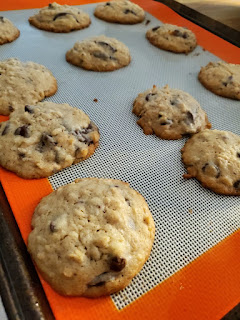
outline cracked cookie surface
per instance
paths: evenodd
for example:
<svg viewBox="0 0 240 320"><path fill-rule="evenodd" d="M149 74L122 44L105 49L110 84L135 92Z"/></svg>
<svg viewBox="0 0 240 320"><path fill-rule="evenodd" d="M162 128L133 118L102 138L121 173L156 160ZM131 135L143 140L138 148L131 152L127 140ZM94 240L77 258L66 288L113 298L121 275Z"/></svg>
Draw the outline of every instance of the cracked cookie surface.
<svg viewBox="0 0 240 320"><path fill-rule="evenodd" d="M83 111L72 107L67 104L57 104L50 102L43 102L33 106L29 105L12 112L8 121L0 123L0 165L9 170L24 178L38 178L50 176L64 168L84 160L92 155L98 145L99 137L99 133L96 126Z"/></svg>
<svg viewBox="0 0 240 320"><path fill-rule="evenodd" d="M28 250L45 278L55 290L64 295L77 295L89 297L97 297L110 294L122 289L129 284L132 278L138 273L149 256L153 244L155 228L153 219L144 198L136 191L129 187L128 183L112 179L84 178L64 186L43 198L35 210L32 221L33 230L30 234L28 240Z"/></svg>
<svg viewBox="0 0 240 320"><path fill-rule="evenodd" d="M143 9L139 6L135 4L130 1L120 0L116 0L118 1L111 1L101 4L99 4L96 8L94 12L94 15L98 18L109 22L125 24L134 24L139 23L143 21L145 17L145 13Z"/></svg>
<svg viewBox="0 0 240 320"><path fill-rule="evenodd" d="M49 70L45 66L32 62L22 62L14 57L6 60L0 61L0 114L4 115L8 115L17 108L23 107L27 104L34 104L42 100L46 97L53 95L57 90L57 81Z"/></svg>
<svg viewBox="0 0 240 320"><path fill-rule="evenodd" d="M39 13L29 18L29 23L40 29L53 32L66 33L76 30L80 30L89 26L91 22L89 15L76 7L72 7L67 5L60 5L55 2L50 4L46 7L42 8Z"/></svg>
<svg viewBox="0 0 240 320"><path fill-rule="evenodd" d="M75 43L73 48L69 50L66 54L66 60L70 63L88 70L99 71L112 71L126 66L130 63L131 59L130 53L128 48L121 42L116 39L107 37L103 35L99 36L83 40L83 41Z"/></svg>
<svg viewBox="0 0 240 320"><path fill-rule="evenodd" d="M163 24L163 25L155 27L147 31L146 36L149 41L155 46L161 49L177 53L188 53L192 51L197 46L197 42L195 34L190 30L186 28L173 25L169 24Z"/></svg>
<svg viewBox="0 0 240 320"><path fill-rule="evenodd" d="M141 118L137 122L142 128L145 134L154 134L163 139L179 139L186 135L190 135L202 130L211 127L206 114L203 110L198 102L189 94L183 91L175 89L171 89L167 86L161 89L153 85L153 88L139 94L137 98L135 99L133 107L133 113L134 113Z"/></svg>
<svg viewBox="0 0 240 320"><path fill-rule="evenodd" d="M220 62L212 62L208 63L205 67L202 67L199 73L198 78L201 83L209 90L218 95L229 98L233 99L240 100L240 65L223 62L219 61Z"/></svg>
<svg viewBox="0 0 240 320"><path fill-rule="evenodd" d="M182 160L186 167L188 173L183 175L186 178L196 178L205 187L219 194L232 195L240 195L240 137L232 132L216 130L204 130L190 138L182 149Z"/></svg>
<svg viewBox="0 0 240 320"><path fill-rule="evenodd" d="M6 18L2 16L0 16L0 45L11 42L18 38L20 34L20 32L16 26L9 20Z"/></svg>

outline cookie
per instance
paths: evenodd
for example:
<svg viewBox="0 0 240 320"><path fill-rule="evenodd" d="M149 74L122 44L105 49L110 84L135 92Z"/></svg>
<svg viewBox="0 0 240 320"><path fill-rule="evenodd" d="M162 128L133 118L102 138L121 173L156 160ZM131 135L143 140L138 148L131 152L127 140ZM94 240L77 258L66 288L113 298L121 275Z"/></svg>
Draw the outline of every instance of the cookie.
<svg viewBox="0 0 240 320"><path fill-rule="evenodd" d="M99 137L99 133L96 126L83 111L72 107L67 104L58 104L50 102L45 102L34 105L27 105L23 108L19 108L15 111L11 113L9 121L0 123L0 165L9 170L14 172L19 176L25 178L37 178L46 177L66 167L84 160L91 156L98 145Z"/></svg>
<svg viewBox="0 0 240 320"><path fill-rule="evenodd" d="M163 24L163 25L155 27L147 31L146 36L150 43L159 48L165 50L177 53L188 53L192 51L197 46L197 42L195 34L190 30L186 28L181 27L169 24Z"/></svg>
<svg viewBox="0 0 240 320"><path fill-rule="evenodd" d="M0 45L11 42L18 38L20 34L20 32L16 26L9 20L6 18L2 16L0 16Z"/></svg>
<svg viewBox="0 0 240 320"><path fill-rule="evenodd" d="M142 128L145 134L154 134L163 139L179 139L186 135L193 134L197 132L211 127L206 114L202 109L199 103L189 94L183 91L175 89L171 89L167 86L161 89L153 85L153 88L139 94L135 100L133 106L133 113L134 113L141 118L137 122Z"/></svg>
<svg viewBox="0 0 240 320"><path fill-rule="evenodd" d="M67 5L60 5L54 2L55 3L51 3L46 7L42 8L39 13L29 18L29 23L40 29L53 32L62 33L67 33L75 30L79 30L85 28L89 26L91 22L89 15L76 7L72 7Z"/></svg>
<svg viewBox="0 0 240 320"><path fill-rule="evenodd" d="M223 62L219 61L220 62L212 62L208 63L205 67L202 67L199 73L198 78L202 85L212 92L218 95L229 98L233 99L240 100L240 65Z"/></svg>
<svg viewBox="0 0 240 320"><path fill-rule="evenodd" d="M88 70L99 71L112 71L126 66L130 63L131 59L130 53L128 48L121 42L113 38L110 38L102 35L95 37L91 38L75 43L73 48L69 50L66 54L66 60L72 64Z"/></svg>
<svg viewBox="0 0 240 320"><path fill-rule="evenodd" d="M213 130L204 130L190 138L182 149L182 160L186 167L188 173L184 174L184 178L195 178L205 187L219 194L230 195L240 195L240 136L227 131Z"/></svg>
<svg viewBox="0 0 240 320"><path fill-rule="evenodd" d="M33 230L28 237L28 250L44 277L58 293L65 295L96 297L113 293L122 289L129 284L132 278L138 273L149 256L153 244L155 228L153 219L144 198L137 192L130 188L128 184L119 180L91 178L83 178L62 187L42 199L35 210L32 220Z"/></svg>
<svg viewBox="0 0 240 320"><path fill-rule="evenodd" d="M53 95L57 90L57 81L49 70L45 66L32 62L21 62L19 59L11 58L0 62L0 115L9 115L14 110L27 104L34 104L42 100L46 97Z"/></svg>
<svg viewBox="0 0 240 320"><path fill-rule="evenodd" d="M143 9L139 6L129 1L122 0L118 0L116 1L112 1L100 4L95 8L94 14L97 18L110 22L124 24L134 24L142 22L145 18L145 13Z"/></svg>

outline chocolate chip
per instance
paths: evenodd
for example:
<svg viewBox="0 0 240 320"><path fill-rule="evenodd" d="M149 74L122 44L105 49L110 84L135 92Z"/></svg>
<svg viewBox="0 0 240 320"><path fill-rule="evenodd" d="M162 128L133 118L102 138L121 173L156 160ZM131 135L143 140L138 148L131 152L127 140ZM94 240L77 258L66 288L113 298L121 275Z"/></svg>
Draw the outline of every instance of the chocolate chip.
<svg viewBox="0 0 240 320"><path fill-rule="evenodd" d="M49 226L50 231L53 233L57 231L56 227L52 221Z"/></svg>
<svg viewBox="0 0 240 320"><path fill-rule="evenodd" d="M104 285L106 282L104 281L100 281L102 282L99 282L95 284L90 284L92 283L88 284L88 287L94 287L92 286L97 287Z"/></svg>
<svg viewBox="0 0 240 320"><path fill-rule="evenodd" d="M54 8L53 7L52 3L49 3L48 8L50 9Z"/></svg>
<svg viewBox="0 0 240 320"><path fill-rule="evenodd" d="M30 114L34 113L33 107L28 105L26 105L24 110L26 111L24 112L32 113Z"/></svg>
<svg viewBox="0 0 240 320"><path fill-rule="evenodd" d="M89 145L93 143L93 141L88 137L85 135L87 134L91 131L93 130L86 128L85 129L79 130L75 130L73 133L80 142L83 142Z"/></svg>
<svg viewBox="0 0 240 320"><path fill-rule="evenodd" d="M2 16L0 16L0 22L4 23L4 17Z"/></svg>
<svg viewBox="0 0 240 320"><path fill-rule="evenodd" d="M53 19L53 21L54 21L59 18L67 15L71 15L75 18L76 22L79 22L75 16L74 14L65 12L61 12L61 13L56 14Z"/></svg>
<svg viewBox="0 0 240 320"><path fill-rule="evenodd" d="M234 182L233 187L236 189L240 189L240 180L238 180Z"/></svg>
<svg viewBox="0 0 240 320"><path fill-rule="evenodd" d="M160 123L160 125L168 125L172 124L172 120L169 119L165 121Z"/></svg>
<svg viewBox="0 0 240 320"><path fill-rule="evenodd" d="M124 14L129 14L130 13L134 15L136 15L136 13L132 10L126 9L125 11L124 9Z"/></svg>
<svg viewBox="0 0 240 320"><path fill-rule="evenodd" d="M130 200L126 198L125 199L126 203L127 201L128 206L132 206L130 204Z"/></svg>
<svg viewBox="0 0 240 320"><path fill-rule="evenodd" d="M172 36L173 35L177 37L181 37L185 39L189 37L188 36L187 32L184 32L184 33L176 29L172 32Z"/></svg>
<svg viewBox="0 0 240 320"><path fill-rule="evenodd" d="M52 147L58 144L56 143L58 142L55 142L52 136L46 133L43 133L40 139L40 141L37 147L37 149L39 152L43 152L44 147Z"/></svg>
<svg viewBox="0 0 240 320"><path fill-rule="evenodd" d="M149 101L150 100L152 96L156 95L156 93L151 93L147 94L147 96L145 98L146 101Z"/></svg>
<svg viewBox="0 0 240 320"><path fill-rule="evenodd" d="M19 135L23 137L28 138L29 136L29 134L28 125L24 125L22 126L17 128L14 133L15 135Z"/></svg>
<svg viewBox="0 0 240 320"><path fill-rule="evenodd" d="M194 119L193 115L189 110L186 114L186 117L185 121L189 124L193 124L194 123Z"/></svg>
<svg viewBox="0 0 240 320"><path fill-rule="evenodd" d="M102 41L100 41L96 42L96 43L105 48L110 49L111 52L114 53L118 50L114 48L112 46L106 42Z"/></svg>
<svg viewBox="0 0 240 320"><path fill-rule="evenodd" d="M111 5L110 2L108 2L104 5L106 6L110 6Z"/></svg>
<svg viewBox="0 0 240 320"><path fill-rule="evenodd" d="M7 134L8 133L10 124L8 123L7 123L3 131L2 132L2 136Z"/></svg>
<svg viewBox="0 0 240 320"><path fill-rule="evenodd" d="M119 272L125 268L126 264L126 259L117 257L113 257L110 264L110 270L114 271Z"/></svg>
<svg viewBox="0 0 240 320"><path fill-rule="evenodd" d="M19 158L22 158L20 159L25 158L26 155L23 153L19 153L18 156L19 154Z"/></svg>
<svg viewBox="0 0 240 320"><path fill-rule="evenodd" d="M95 57L105 61L109 59L109 55L108 57L105 53L99 52L94 52L93 55Z"/></svg>
<svg viewBox="0 0 240 320"><path fill-rule="evenodd" d="M229 76L226 82L222 82L224 86L226 86L232 82L233 76Z"/></svg>
<svg viewBox="0 0 240 320"><path fill-rule="evenodd" d="M208 164L210 163L205 163L203 167L202 166L202 171L205 173L208 166L210 166L215 167L213 168L217 171L216 172L215 178L219 178L220 176L220 170L218 166L216 164L212 163Z"/></svg>
<svg viewBox="0 0 240 320"><path fill-rule="evenodd" d="M8 107L10 112L13 112L14 110L15 109L11 106Z"/></svg>
<svg viewBox="0 0 240 320"><path fill-rule="evenodd" d="M158 118L161 118L163 116L160 114L159 113Z"/></svg>
<svg viewBox="0 0 240 320"><path fill-rule="evenodd" d="M240 152L237 152L237 157L240 158Z"/></svg>
<svg viewBox="0 0 240 320"><path fill-rule="evenodd" d="M159 26L152 28L152 31L155 31L159 29L161 27Z"/></svg>

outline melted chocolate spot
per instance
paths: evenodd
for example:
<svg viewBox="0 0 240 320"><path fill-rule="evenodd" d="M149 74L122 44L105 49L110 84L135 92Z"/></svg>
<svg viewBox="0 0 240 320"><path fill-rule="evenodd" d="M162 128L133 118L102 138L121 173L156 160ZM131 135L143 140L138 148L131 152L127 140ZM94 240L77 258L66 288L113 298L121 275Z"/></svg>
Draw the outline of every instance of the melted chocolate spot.
<svg viewBox="0 0 240 320"><path fill-rule="evenodd" d="M187 32L184 32L184 33L176 29L172 32L172 36L173 35L177 37L181 37L185 39L189 37L188 36Z"/></svg>
<svg viewBox="0 0 240 320"><path fill-rule="evenodd" d="M205 173L208 166L211 165L215 168L216 172L217 172L215 178L219 178L220 176L220 170L218 166L212 163L213 164L205 163L203 167L202 166L202 171Z"/></svg>
<svg viewBox="0 0 240 320"><path fill-rule="evenodd" d="M11 106L8 107L10 112L13 112L14 110L15 109Z"/></svg>
<svg viewBox="0 0 240 320"><path fill-rule="evenodd" d="M99 52L94 52L93 55L95 57L105 61L109 59L109 58L105 53Z"/></svg>
<svg viewBox="0 0 240 320"><path fill-rule="evenodd" d="M25 158L26 155L23 153L19 153L18 156L19 154L19 158Z"/></svg>
<svg viewBox="0 0 240 320"><path fill-rule="evenodd" d="M96 42L96 43L105 48L110 49L111 52L114 53L117 51L115 48L114 48L109 44L103 41L100 41Z"/></svg>
<svg viewBox="0 0 240 320"><path fill-rule="evenodd" d="M57 142L55 142L52 136L47 134L48 133L43 133L42 135L39 143L37 149L39 152L43 152L44 147L51 147L57 145Z"/></svg>
<svg viewBox="0 0 240 320"><path fill-rule="evenodd" d="M237 157L240 158L240 152L237 152Z"/></svg>
<svg viewBox="0 0 240 320"><path fill-rule="evenodd" d="M124 14L129 14L130 13L134 15L136 15L136 13L132 10L126 9L124 12Z"/></svg>
<svg viewBox="0 0 240 320"><path fill-rule="evenodd" d="M189 123L194 123L194 119L193 115L189 110L186 114L186 122Z"/></svg>
<svg viewBox="0 0 240 320"><path fill-rule="evenodd" d="M226 86L232 82L233 76L229 76L226 82L223 82L223 85Z"/></svg>
<svg viewBox="0 0 240 320"><path fill-rule="evenodd" d="M14 133L15 135L19 135L23 137L28 138L29 136L28 125L24 125L22 126L17 128Z"/></svg>
<svg viewBox="0 0 240 320"><path fill-rule="evenodd" d="M52 233L57 231L56 227L52 221L49 226L49 228Z"/></svg>
<svg viewBox="0 0 240 320"><path fill-rule="evenodd" d="M160 125L168 125L172 124L172 120L168 119L170 120L167 120L163 122L160 123Z"/></svg>
<svg viewBox="0 0 240 320"><path fill-rule="evenodd" d="M156 95L156 93L151 93L147 94L147 96L145 98L146 101L149 101L150 100L152 96Z"/></svg>
<svg viewBox="0 0 240 320"><path fill-rule="evenodd" d="M238 181L234 182L233 186L234 186L235 189L240 189L240 180L236 180Z"/></svg>
<svg viewBox="0 0 240 320"><path fill-rule="evenodd" d="M30 114L34 113L33 107L28 105L26 105L24 110L26 111L24 112L32 113Z"/></svg>
<svg viewBox="0 0 240 320"><path fill-rule="evenodd" d="M67 15L71 15L75 18L76 22L79 22L75 16L74 14L65 12L61 12L61 13L56 14L53 19L53 21L54 21L59 18Z"/></svg>
<svg viewBox="0 0 240 320"><path fill-rule="evenodd" d="M110 2L108 2L104 5L106 6L110 6L111 5Z"/></svg>
<svg viewBox="0 0 240 320"><path fill-rule="evenodd" d="M159 26L152 28L152 31L155 31L159 29L161 27Z"/></svg>
<svg viewBox="0 0 240 320"><path fill-rule="evenodd" d="M159 113L158 118L161 118L163 116L160 114Z"/></svg>
<svg viewBox="0 0 240 320"><path fill-rule="evenodd" d="M10 124L8 123L7 123L3 131L2 132L2 136L7 134L8 133Z"/></svg>
<svg viewBox="0 0 240 320"><path fill-rule="evenodd" d="M110 264L110 270L114 271L119 272L125 268L126 264L126 259L117 257L113 257Z"/></svg>

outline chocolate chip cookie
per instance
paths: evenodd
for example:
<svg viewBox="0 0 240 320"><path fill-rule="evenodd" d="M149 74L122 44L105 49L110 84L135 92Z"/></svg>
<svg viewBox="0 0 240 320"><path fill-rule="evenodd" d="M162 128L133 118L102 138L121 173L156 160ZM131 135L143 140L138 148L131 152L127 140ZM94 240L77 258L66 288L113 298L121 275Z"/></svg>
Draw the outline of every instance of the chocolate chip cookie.
<svg viewBox="0 0 240 320"><path fill-rule="evenodd" d="M85 28L89 26L91 22L89 15L76 7L72 7L67 5L60 5L55 2L50 4L46 7L42 8L39 13L29 18L29 23L40 29L53 32L60 33L67 33L75 30L79 30Z"/></svg>
<svg viewBox="0 0 240 320"><path fill-rule="evenodd" d="M240 195L240 137L232 132L216 130L204 130L190 138L182 149L182 160L186 167L188 173L184 174L184 178L196 178L205 187L219 194L230 195Z"/></svg>
<svg viewBox="0 0 240 320"><path fill-rule="evenodd" d="M11 42L18 38L20 34L20 32L16 26L9 20L6 18L2 16L0 16L0 45Z"/></svg>
<svg viewBox="0 0 240 320"><path fill-rule="evenodd" d="M42 100L46 97L53 95L57 90L57 81L49 70L45 66L32 62L22 62L14 57L0 62L0 114L5 115L9 115L14 109L22 107L27 104L34 104Z"/></svg>
<svg viewBox="0 0 240 320"><path fill-rule="evenodd" d="M229 98L233 99L240 100L240 65L223 62L219 61L220 62L212 62L208 63L205 67L202 67L199 73L198 78L201 83L209 90L218 95Z"/></svg>
<svg viewBox="0 0 240 320"><path fill-rule="evenodd" d="M128 184L119 180L91 178L83 178L64 186L43 198L35 210L32 221L33 230L30 234L28 240L28 249L33 259L45 278L55 290L64 295L95 297L107 295L122 289L129 284L132 278L138 273L149 256L153 244L155 228L153 219L144 198L137 192L130 188Z"/></svg>
<svg viewBox="0 0 240 320"><path fill-rule="evenodd" d="M37 178L46 177L66 167L84 160L91 156L98 145L99 137L98 129L95 125L84 112L67 104L58 104L50 102L44 102L33 105L27 105L22 108L18 108L10 114L10 120L0 124L0 165L9 170L14 172L19 176L25 178Z"/></svg>
<svg viewBox="0 0 240 320"><path fill-rule="evenodd" d="M139 23L143 21L145 17L145 13L143 9L139 6L135 4L130 1L122 0L119 0L115 1L111 1L101 4L99 4L96 8L94 12L94 14L97 18L110 22L124 24L134 24Z"/></svg>
<svg viewBox="0 0 240 320"><path fill-rule="evenodd" d="M102 35L95 37L91 38L75 43L73 48L69 50L66 54L66 60L70 63L88 70L99 71L112 71L126 66L130 63L131 59L130 53L128 48L121 42L113 38L110 38Z"/></svg>
<svg viewBox="0 0 240 320"><path fill-rule="evenodd" d="M142 128L145 134L154 134L163 139L180 139L182 136L192 134L211 127L206 114L202 109L199 103L189 94L183 91L175 89L171 89L167 86L161 89L153 85L153 88L139 94L137 98L135 99L133 107L133 113L134 113L141 118L137 122Z"/></svg>
<svg viewBox="0 0 240 320"><path fill-rule="evenodd" d="M186 28L181 27L169 24L163 24L163 25L155 27L147 31L146 36L149 41L155 46L161 49L178 53L188 53L192 51L197 46L197 42L195 34L190 30Z"/></svg>

